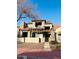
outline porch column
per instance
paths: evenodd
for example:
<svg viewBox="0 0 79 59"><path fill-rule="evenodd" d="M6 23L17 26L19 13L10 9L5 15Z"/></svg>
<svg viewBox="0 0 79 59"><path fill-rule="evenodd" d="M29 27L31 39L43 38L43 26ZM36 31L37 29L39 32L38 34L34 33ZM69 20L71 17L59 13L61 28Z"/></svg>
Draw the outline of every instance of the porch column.
<svg viewBox="0 0 79 59"><path fill-rule="evenodd" d="M28 37L30 37L30 31L28 31Z"/></svg>
<svg viewBox="0 0 79 59"><path fill-rule="evenodd" d="M20 30L19 32L21 33L19 33L20 37L22 37L22 33L24 33Z"/></svg>

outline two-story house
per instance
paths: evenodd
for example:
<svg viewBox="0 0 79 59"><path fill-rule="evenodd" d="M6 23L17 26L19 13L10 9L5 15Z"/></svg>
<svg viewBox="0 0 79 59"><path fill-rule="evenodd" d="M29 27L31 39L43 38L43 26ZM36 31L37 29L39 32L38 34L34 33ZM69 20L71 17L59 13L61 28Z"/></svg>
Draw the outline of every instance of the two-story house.
<svg viewBox="0 0 79 59"><path fill-rule="evenodd" d="M32 20L32 22L31 23L27 23L23 22L21 25L21 26L18 27L18 36L17 34L18 38L18 41L22 42L35 43L41 43L53 41L55 40L54 35L54 27L52 23L48 21L44 20ZM52 32L52 33L51 34L51 32Z"/></svg>

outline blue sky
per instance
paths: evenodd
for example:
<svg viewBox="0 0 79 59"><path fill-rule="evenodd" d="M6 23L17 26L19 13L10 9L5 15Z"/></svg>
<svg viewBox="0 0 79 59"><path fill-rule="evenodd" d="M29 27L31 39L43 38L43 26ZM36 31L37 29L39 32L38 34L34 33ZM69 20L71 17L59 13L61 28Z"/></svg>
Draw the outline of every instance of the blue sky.
<svg viewBox="0 0 79 59"><path fill-rule="evenodd" d="M30 0L32 4L35 4L36 6L36 10L35 11L40 15L38 16L42 19L45 19L50 21L55 24L61 24L61 0ZM17 23L19 25L20 24L22 20L26 22L30 22L32 20L29 18L24 18Z"/></svg>

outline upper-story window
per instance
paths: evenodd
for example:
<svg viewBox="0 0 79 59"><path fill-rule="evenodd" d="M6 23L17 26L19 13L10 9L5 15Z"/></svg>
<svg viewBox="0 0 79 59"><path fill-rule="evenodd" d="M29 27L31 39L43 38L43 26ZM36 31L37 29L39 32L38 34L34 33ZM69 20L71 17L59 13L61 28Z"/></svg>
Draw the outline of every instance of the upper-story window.
<svg viewBox="0 0 79 59"><path fill-rule="evenodd" d="M37 27L42 25L42 22L36 22L35 25Z"/></svg>
<svg viewBox="0 0 79 59"><path fill-rule="evenodd" d="M50 28L51 27L47 26L46 25L45 30L49 30Z"/></svg>

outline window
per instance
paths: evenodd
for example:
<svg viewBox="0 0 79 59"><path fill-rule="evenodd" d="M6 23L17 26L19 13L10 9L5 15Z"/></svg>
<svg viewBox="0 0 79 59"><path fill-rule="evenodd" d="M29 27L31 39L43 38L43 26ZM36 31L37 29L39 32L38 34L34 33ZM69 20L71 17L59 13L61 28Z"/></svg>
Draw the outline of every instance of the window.
<svg viewBox="0 0 79 59"><path fill-rule="evenodd" d="M45 30L49 30L51 28L49 27L45 27Z"/></svg>
<svg viewBox="0 0 79 59"><path fill-rule="evenodd" d="M34 25L37 27L40 25L41 27L42 23L40 22L38 22Z"/></svg>
<svg viewBox="0 0 79 59"><path fill-rule="evenodd" d="M33 37L35 37L35 33L33 31L32 36Z"/></svg>
<svg viewBox="0 0 79 59"><path fill-rule="evenodd" d="M61 34L58 34L58 36L61 36Z"/></svg>
<svg viewBox="0 0 79 59"><path fill-rule="evenodd" d="M22 38L23 37L27 37L28 33L27 32L23 32Z"/></svg>

